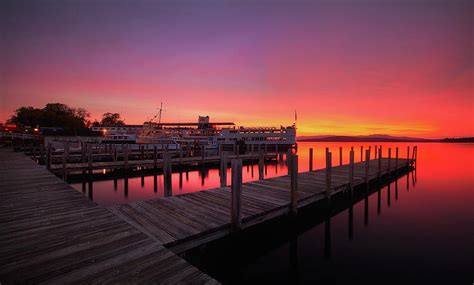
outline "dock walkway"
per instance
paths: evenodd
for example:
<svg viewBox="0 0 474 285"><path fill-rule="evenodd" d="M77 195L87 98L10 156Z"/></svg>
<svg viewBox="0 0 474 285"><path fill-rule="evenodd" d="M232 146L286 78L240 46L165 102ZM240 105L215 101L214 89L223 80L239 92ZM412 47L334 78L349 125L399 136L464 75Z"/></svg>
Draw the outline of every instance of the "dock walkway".
<svg viewBox="0 0 474 285"><path fill-rule="evenodd" d="M60 284L69 283L115 283L119 282L146 283L156 282L172 284L183 282L200 284L217 282L163 246L160 242L145 235L138 229L125 222L109 211L90 200L23 154L0 148L0 284L19 283L40 283L44 282Z"/></svg>
<svg viewBox="0 0 474 285"><path fill-rule="evenodd" d="M232 233L231 217L232 191L229 186L170 197L166 197L103 208L91 201L29 158L22 154L0 149L0 259L0 282L11 283L25 282L30 283L49 282L60 283L147 282L158 281L162 283L216 283L213 279L188 263L176 254ZM241 228L244 229L281 216L287 215L295 205L291 203L291 182L289 175L243 183L241 194ZM375 180L407 171L413 160L381 158L369 161L368 173L366 161L353 164L353 187ZM327 198L326 169L295 174L298 182L297 193L297 209ZM329 195L335 195L349 188L350 165L331 167Z"/></svg>
<svg viewBox="0 0 474 285"><path fill-rule="evenodd" d="M214 189L191 193L170 197L166 197L108 207L111 211L153 239L163 244L177 253L181 252L227 235L231 233L231 187L227 186ZM290 211L290 175L243 183L241 207L243 229L277 217L287 215ZM314 171L299 173L298 178L298 208L300 208L326 198L326 169ZM391 173L394 177L396 172L407 171L408 159L398 159L397 167L395 159L382 158L380 176L378 170L378 160L371 160L369 165L368 180L372 181ZM330 195L335 195L347 189L349 184L349 165L343 165L332 168ZM365 183L366 179L365 170L366 162L354 163L354 172L353 183L354 187Z"/></svg>

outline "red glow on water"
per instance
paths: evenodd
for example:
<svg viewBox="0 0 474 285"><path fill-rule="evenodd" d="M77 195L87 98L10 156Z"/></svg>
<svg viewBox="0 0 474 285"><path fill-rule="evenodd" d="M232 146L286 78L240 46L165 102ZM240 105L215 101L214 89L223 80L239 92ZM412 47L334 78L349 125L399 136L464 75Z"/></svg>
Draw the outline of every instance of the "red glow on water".
<svg viewBox="0 0 474 285"><path fill-rule="evenodd" d="M474 162L474 145L468 144L418 143L418 160L417 181L433 191L438 191L444 193L450 193L454 181L457 191L462 191L462 196L471 196L471 192L465 193L473 184L474 174L472 166ZM155 176L149 176L128 178L128 188L126 192L124 179L119 178L115 190L113 180L97 181L93 183L93 200L100 204L107 205L124 203L155 198L164 196L163 175L156 175L156 192L155 188ZM407 147L411 146L410 150L412 153L414 143L298 143L299 172L309 171L309 148L313 147L313 169L325 168L325 150L326 146L333 154L333 166L339 165L339 147L342 147L343 155L342 160L344 165L349 162L349 152L352 146L355 152L355 162L360 162L360 149L362 145L365 151L371 145L371 158L374 159L374 148L382 146L383 156L387 158L389 147L393 158L395 155L395 148L399 146L399 157L407 158ZM188 193L208 189L216 188L220 186L219 172L217 168L197 170L172 174L172 183L173 195ZM264 173L265 178L286 175L287 171L286 163L283 155L283 160L266 162ZM255 160L253 164L244 164L242 173L244 182L257 180L259 175L258 164ZM228 185L230 185L231 169L227 171ZM81 191L81 182L73 186Z"/></svg>

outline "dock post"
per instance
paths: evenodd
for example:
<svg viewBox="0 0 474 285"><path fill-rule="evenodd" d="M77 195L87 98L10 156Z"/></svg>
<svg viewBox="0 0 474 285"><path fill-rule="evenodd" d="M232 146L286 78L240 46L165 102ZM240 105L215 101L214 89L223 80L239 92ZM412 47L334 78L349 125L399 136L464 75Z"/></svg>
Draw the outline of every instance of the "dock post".
<svg viewBox="0 0 474 285"><path fill-rule="evenodd" d="M258 166L259 172L259 180L263 180L264 178L264 154L262 150L260 150L259 155L259 162Z"/></svg>
<svg viewBox="0 0 474 285"><path fill-rule="evenodd" d="M286 163L288 170L288 175L289 175L291 170L290 169L290 157L292 152L290 147L287 151L286 156Z"/></svg>
<svg viewBox="0 0 474 285"><path fill-rule="evenodd" d="M399 149L400 148L396 147L395 154L396 158L395 156L395 169L397 175L398 173L398 163Z"/></svg>
<svg viewBox="0 0 474 285"><path fill-rule="evenodd" d="M415 146L414 159L415 164L415 168L416 168L417 162L417 146Z"/></svg>
<svg viewBox="0 0 474 285"><path fill-rule="evenodd" d="M331 190L331 182L332 164L332 153L327 150L326 153L326 197L329 201L330 200Z"/></svg>
<svg viewBox="0 0 474 285"><path fill-rule="evenodd" d="M118 158L117 150L117 146L115 145L113 145L113 161L116 162L117 162Z"/></svg>
<svg viewBox="0 0 474 285"><path fill-rule="evenodd" d="M124 168L127 170L129 166L128 164L129 154L128 148L128 144L126 144L122 146L122 148L124 155Z"/></svg>
<svg viewBox="0 0 474 285"><path fill-rule="evenodd" d="M182 148L180 144L179 149L179 159L180 165L181 165L183 161L183 157Z"/></svg>
<svg viewBox="0 0 474 285"><path fill-rule="evenodd" d="M46 151L46 169L49 170L51 169L52 160L52 156L51 143L48 143Z"/></svg>
<svg viewBox="0 0 474 285"><path fill-rule="evenodd" d="M93 160L92 155L92 147L88 146L87 148L88 152L87 156L88 158L88 169L89 175L92 175Z"/></svg>
<svg viewBox="0 0 474 285"><path fill-rule="evenodd" d="M309 171L313 171L313 148L309 148Z"/></svg>
<svg viewBox="0 0 474 285"><path fill-rule="evenodd" d="M369 150L366 150L366 155L365 172L365 180L367 181L365 181L368 186L369 178L368 180L369 173L370 157L371 156L370 153L370 147Z"/></svg>
<svg viewBox="0 0 474 285"><path fill-rule="evenodd" d="M410 146L408 146L407 149L407 158L406 167L408 168L409 167L410 153Z"/></svg>
<svg viewBox="0 0 474 285"><path fill-rule="evenodd" d="M375 152L375 159L377 159L378 151L376 144L374 148Z"/></svg>
<svg viewBox="0 0 474 285"><path fill-rule="evenodd" d="M172 196L172 165L171 154L167 153L166 154L163 160L163 164L164 182L164 196L167 197Z"/></svg>
<svg viewBox="0 0 474 285"><path fill-rule="evenodd" d="M242 189L242 159L233 159L231 163L232 170L231 191L231 218L232 232L236 232L240 231L241 227L241 211Z"/></svg>
<svg viewBox="0 0 474 285"><path fill-rule="evenodd" d="M44 149L43 149L44 147L45 146L40 144L39 146L39 150L40 160L42 163L45 163Z"/></svg>
<svg viewBox="0 0 474 285"><path fill-rule="evenodd" d="M291 181L291 198L290 209L290 213L294 215L297 213L298 207L297 202L298 204L298 155L292 153L291 158Z"/></svg>
<svg viewBox="0 0 474 285"><path fill-rule="evenodd" d="M237 145L236 148L236 153L238 159L240 156L240 145Z"/></svg>
<svg viewBox="0 0 474 285"><path fill-rule="evenodd" d="M360 160L362 163L363 159L363 146L361 146L360 149Z"/></svg>
<svg viewBox="0 0 474 285"><path fill-rule="evenodd" d="M391 148L388 148L388 176L390 179L391 173Z"/></svg>
<svg viewBox="0 0 474 285"><path fill-rule="evenodd" d="M67 142L63 142L63 146L62 163L62 179L65 181L67 181L67 169L66 165L67 161L67 154L66 147L68 147L67 144Z"/></svg>
<svg viewBox="0 0 474 285"><path fill-rule="evenodd" d="M377 176L380 181L381 176L381 172L382 156L382 150L380 147L378 150L379 154L378 155L378 169Z"/></svg>
<svg viewBox="0 0 474 285"><path fill-rule="evenodd" d="M227 184L227 157L226 153L222 152L220 158L220 185L221 187L225 187Z"/></svg>
<svg viewBox="0 0 474 285"><path fill-rule="evenodd" d="M67 141L63 144L65 144L64 149L64 150L66 157L66 163L69 157L70 151L70 146L69 141Z"/></svg>
<svg viewBox="0 0 474 285"><path fill-rule="evenodd" d="M339 163L340 161L339 165L342 166L343 164L343 159L342 155L343 157L342 152L342 147L339 147Z"/></svg>
<svg viewBox="0 0 474 285"><path fill-rule="evenodd" d="M157 148L156 144L153 148L153 159L154 163L153 161L154 164L153 164L155 172L157 169L157 159L158 155L157 152Z"/></svg>
<svg viewBox="0 0 474 285"><path fill-rule="evenodd" d="M352 195L353 189L353 185L354 167L354 152L352 149L350 152L350 157L349 174L349 190L351 195Z"/></svg>

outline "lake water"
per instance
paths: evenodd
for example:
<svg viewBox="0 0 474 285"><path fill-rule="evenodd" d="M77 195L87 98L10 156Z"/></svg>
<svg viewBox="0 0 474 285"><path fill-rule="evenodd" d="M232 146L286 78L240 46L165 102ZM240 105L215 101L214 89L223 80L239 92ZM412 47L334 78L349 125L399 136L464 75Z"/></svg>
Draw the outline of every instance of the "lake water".
<svg viewBox="0 0 474 285"><path fill-rule="evenodd" d="M315 213L314 219L305 217L305 224L294 230L288 228L288 222L283 222L280 231L277 225L253 237L214 243L186 256L192 263L220 281L227 283L292 283L313 284L317 282L349 284L355 282L390 283L473 284L474 275L474 144L416 143L418 150L417 171L390 183L390 193L386 185L366 198L354 203L352 209L346 208L329 219L321 218L321 214ZM114 188L114 180L95 181L93 185L93 200L103 205L124 203L163 196L163 178L158 174L156 191L154 185L154 176L128 178L128 191L124 191L124 179L118 179ZM324 167L324 150L327 145L333 153L333 165L339 165L339 146L343 146L343 162L348 163L348 150L354 145L356 162L360 160L360 146L372 146L372 159L374 145L382 145L385 157L390 146L394 157L395 147L400 147L399 157L406 157L407 146L415 143L298 143L299 171L308 171L308 147L315 148L315 169ZM173 174L173 195L219 187L218 169L205 169ZM266 164L266 177L284 175L288 172L284 161ZM243 166L243 181L258 179L258 165ZM82 183L72 184L78 191L82 191Z"/></svg>
<svg viewBox="0 0 474 285"><path fill-rule="evenodd" d="M93 182L92 195L89 195L89 186L82 182L76 181L70 184L77 190L83 191L96 202L104 206L119 204L162 197L164 196L163 175L159 174L155 176L150 174L142 176L137 174L128 178L126 184L124 178L112 179L110 174L101 176L99 172ZM325 168L325 148L328 147L333 153L333 165L339 165L339 147L343 147L343 163L349 163L349 150L352 145L355 149L355 162L360 161L360 145L367 149L370 144L372 151L372 158L374 158L374 153L375 143L298 143L299 167L299 172L308 171L309 167L309 148L313 146L314 152L314 160L313 169ZM173 195L176 195L220 187L220 182L218 166L210 167L197 168L188 171L174 172L172 175L172 183ZM277 176L286 175L288 171L285 160L287 156L283 156L283 160L268 162L265 165L265 170L264 174L266 178ZM251 164L244 164L243 171L243 182L258 180L258 164L256 160ZM386 156L388 147L400 147L399 153L400 157L406 158L407 146L412 144L389 144L384 143L376 145L382 145L384 156ZM228 175L228 183L230 184L231 171L229 162ZM395 156L395 149L392 149L392 156Z"/></svg>
<svg viewBox="0 0 474 285"><path fill-rule="evenodd" d="M295 230L282 223L252 236L248 236L237 242L233 240L212 244L187 257L191 262L222 282L237 284L247 283L280 284L307 284L328 283L337 284L368 283L387 284L473 284L474 275L474 144L440 144L436 143L418 144L418 162L415 181L414 172L390 184L390 193L387 185L359 202L354 203L352 209L347 208L329 219L320 219L317 215L306 217L304 225ZM406 152L406 144L384 143L383 148L398 146ZM307 144L299 145L302 156ZM326 144L312 144L321 150ZM344 144L346 149L353 144Z"/></svg>

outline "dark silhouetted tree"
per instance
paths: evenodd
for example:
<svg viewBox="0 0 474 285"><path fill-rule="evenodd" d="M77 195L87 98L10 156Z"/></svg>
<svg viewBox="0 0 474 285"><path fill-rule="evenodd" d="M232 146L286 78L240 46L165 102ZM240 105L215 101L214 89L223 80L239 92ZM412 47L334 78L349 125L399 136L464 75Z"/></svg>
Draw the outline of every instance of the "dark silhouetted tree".
<svg viewBox="0 0 474 285"><path fill-rule="evenodd" d="M123 120L121 120L120 115L119 113L114 113L106 112L108 113L104 113L102 119L100 123L103 125L109 126L116 125L123 125L125 124Z"/></svg>

